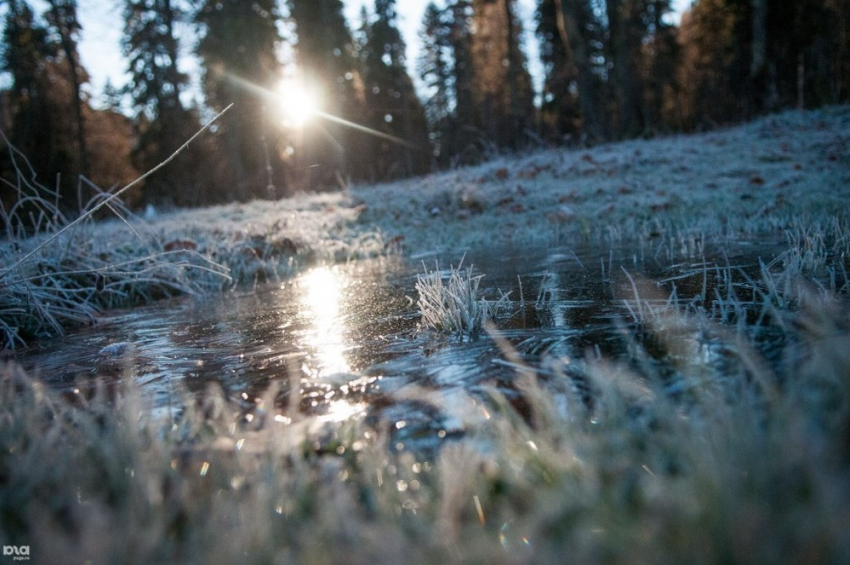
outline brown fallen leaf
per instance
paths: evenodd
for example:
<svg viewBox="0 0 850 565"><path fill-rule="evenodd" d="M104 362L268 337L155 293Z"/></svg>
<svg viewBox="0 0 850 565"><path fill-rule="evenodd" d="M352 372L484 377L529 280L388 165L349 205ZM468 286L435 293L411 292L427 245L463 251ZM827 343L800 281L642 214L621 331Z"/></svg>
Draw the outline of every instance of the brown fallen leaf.
<svg viewBox="0 0 850 565"><path fill-rule="evenodd" d="M181 250L196 250L198 246L196 242L186 239L179 239L168 242L163 247L166 252Z"/></svg>

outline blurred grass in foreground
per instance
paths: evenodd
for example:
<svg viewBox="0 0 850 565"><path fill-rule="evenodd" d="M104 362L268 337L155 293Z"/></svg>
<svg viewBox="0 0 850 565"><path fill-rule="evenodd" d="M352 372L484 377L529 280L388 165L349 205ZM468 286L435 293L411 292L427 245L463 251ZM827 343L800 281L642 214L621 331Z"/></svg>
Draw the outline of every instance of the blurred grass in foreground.
<svg viewBox="0 0 850 565"><path fill-rule="evenodd" d="M95 394L61 398L10 362L2 368L0 398L0 544L29 544L36 562L237 562L363 563L459 561L505 563L563 562L565 558L584 563L686 562L846 562L850 556L848 493L850 486L850 330L846 305L797 285L796 313L782 312L787 329L784 371L780 375L768 368L748 342L747 333L723 329L667 306L650 312L649 301L642 303L641 323L669 348L681 386L672 394L666 376L651 363L618 363L594 357L581 360L544 359L540 368L518 370L515 385L523 400L508 400L491 388L468 400L470 410L484 416L470 422L461 439L448 439L433 458L397 449L392 440L392 421L368 425L362 420L333 425L275 406L275 387L248 409L213 388L199 397L175 390L173 409L154 410L130 378L102 383ZM720 366L692 347L692 334L713 330L726 341L728 360ZM575 386L577 377L589 384L591 399L582 398ZM509 345L493 333L510 358Z"/></svg>

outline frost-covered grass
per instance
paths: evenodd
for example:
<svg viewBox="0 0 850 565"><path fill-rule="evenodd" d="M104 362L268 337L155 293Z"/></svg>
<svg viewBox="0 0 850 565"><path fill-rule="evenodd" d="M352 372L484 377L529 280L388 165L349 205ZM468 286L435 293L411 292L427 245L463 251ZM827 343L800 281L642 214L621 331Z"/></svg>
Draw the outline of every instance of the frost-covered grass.
<svg viewBox="0 0 850 565"><path fill-rule="evenodd" d="M461 428L442 435L438 451L412 452L396 435L403 421L354 418L339 425L301 412L275 383L260 398L228 397L217 387L195 395L174 384L171 407L157 407L130 375L105 377L92 397L90 390L60 395L9 362L0 368L0 545L28 545L34 562L220 562L373 563L410 562L562 563L566 557L580 563L689 562L771 562L842 563L850 560L848 493L850 489L850 316L847 301L848 230L846 216L788 225L785 252L761 265L760 278L749 278L734 267L695 266L692 275L706 281L690 300L662 293L658 284L624 273L632 292L625 300L633 319L622 321L630 355L617 361L592 353L527 360L496 332L490 331L516 375L498 390L486 378L473 388L454 391L451 407L416 383L380 394L379 403L432 403L434 410L462 411ZM460 299L447 310L480 306L479 275L458 268L419 277L427 293L439 288ZM700 238L666 233L656 252L699 257L703 245ZM545 277L535 304L544 310L555 297L554 278ZM773 331L774 362L762 358L759 339ZM233 207L212 215L227 218Z"/></svg>
<svg viewBox="0 0 850 565"><path fill-rule="evenodd" d="M457 249L504 242L527 246L599 241L619 245L654 239L674 246L689 241L749 238L780 233L796 222L808 223L845 212L850 196L850 154L846 145L850 134L850 106L841 106L813 112L786 112L733 128L694 135L683 135L607 144L585 150L545 149L518 156L499 158L478 166L372 187L352 187L353 201L364 206L359 219L364 225L378 225L387 238L403 238L402 247L413 255L437 249L457 253Z"/></svg>
<svg viewBox="0 0 850 565"><path fill-rule="evenodd" d="M299 412L273 386L260 399L226 398L218 388L194 396L174 385L172 409L154 409L132 378L104 381L94 396L82 392L61 397L9 362L0 372L0 545L28 545L35 562L227 562L366 563L413 562L562 563L566 556L580 563L688 562L775 562L838 563L850 560L846 501L850 484L850 320L846 304L809 286L795 285L782 303L774 295L759 306L773 313L783 331L782 370L778 372L760 357L749 329L720 321L695 305L681 307L652 294L653 285L635 280L635 322L666 352L664 364L636 338L629 360L613 361L591 354L578 358L551 357L517 371L509 398L486 384L458 394L453 409L465 412L463 435L443 439L439 452L412 453L393 438L399 422L356 419L334 425ZM523 363L504 338L493 334L510 361ZM384 395L383 402L411 400L405 388ZM420 402L440 402L423 394Z"/></svg>
<svg viewBox="0 0 850 565"><path fill-rule="evenodd" d="M105 309L141 303L177 293L210 291L284 276L313 261L337 261L394 251L423 254L485 243L544 244L571 242L643 245L663 261L700 257L709 241L784 239L788 250L763 264L757 280L727 268L694 267L707 282L691 301L661 294L658 284L632 276L627 306L633 318L622 323L630 355L620 362L595 355L546 357L532 367L497 333L491 334L516 372L507 396L487 383L457 393L451 409L464 411L463 427L435 453L412 453L393 437L401 422L354 418L338 425L300 412L274 385L260 399L228 398L217 388L193 395L174 384L171 408L156 407L130 375L104 377L95 393L58 394L10 363L0 365L0 545L29 546L33 562L337 563L444 562L528 563L753 562L850 563L848 495L850 491L850 317L847 304L850 243L846 206L850 198L850 107L811 112L791 112L722 132L607 145L584 151L549 150L419 179L276 202L255 202L136 218L114 201L119 220L82 222L41 246L70 223L41 189L26 195L36 210L38 234L27 238L14 229L17 210L2 209L9 232L0 243L0 328L8 345L89 320ZM480 330L486 308L478 291L480 276L456 268L447 275L427 271L419 280L423 322L464 336ZM404 388L383 395L380 402L437 402ZM770 363L757 351L768 329L778 351ZM547 278L536 303L545 309L555 291ZM20 175L21 190L34 191L27 175Z"/></svg>
<svg viewBox="0 0 850 565"><path fill-rule="evenodd" d="M486 322L496 318L502 311L507 309L507 293L494 300L486 300L479 289L480 282L484 275L473 275L471 266L464 269L460 265L456 268L452 267L446 275L437 268L433 271L424 270L423 274L417 276L415 287L419 296L417 304L424 327L465 339L476 339L484 328Z"/></svg>
<svg viewBox="0 0 850 565"><path fill-rule="evenodd" d="M128 224L121 221L89 222L75 226L21 264L16 263L40 244L53 229L35 237L0 241L0 258L5 266L0 272L0 327L7 348L33 338L60 334L64 328L92 322L96 315L107 310L143 304L173 295L220 291L239 284L248 285L291 275L305 266L321 261L339 261L379 255L387 251L378 232L364 233L347 228L352 212L348 209L333 211L323 207L318 210L297 209L286 201L249 204L207 209L183 216L175 212L164 214L150 222L136 217Z"/></svg>
<svg viewBox="0 0 850 565"><path fill-rule="evenodd" d="M585 150L546 149L519 156L499 158L482 165L378 186L353 186L344 192L302 196L282 201L260 201L194 210L165 211L150 218L137 218L112 201L121 219L78 224L17 268L8 269L66 224L49 190L35 185L30 174L19 174L17 187L36 208L38 234L29 238L12 228L0 242L0 329L5 347L87 322L104 310L135 305L178 293L203 292L284 277L315 261L338 261L399 251L412 256L502 244L537 246L555 244L649 245L670 260L698 255L706 242L775 239L790 232L801 254L782 259L799 261L801 268L817 268L810 258L818 253L817 231L846 218L846 205L850 198L850 107L844 106L811 112L787 112L735 128L702 134L608 144ZM5 224L15 226L14 216L30 211L2 209Z"/></svg>
<svg viewBox="0 0 850 565"><path fill-rule="evenodd" d="M16 155L21 162L16 188L22 198L11 208L0 202L0 218L6 229L0 242L0 347L13 349L33 339L59 335L67 328L93 323L98 315L110 309L130 307L177 295L206 293L283 277L317 261L342 261L386 253L385 245L378 232L348 229L358 210L339 206L334 197L317 195L307 203L300 201L256 202L193 211L162 213L146 219L135 215L117 198L101 192L81 210L76 220L66 217L50 190L34 181L34 174L21 172L27 167L23 157ZM96 222L90 212L108 198L113 218Z"/></svg>
<svg viewBox="0 0 850 565"><path fill-rule="evenodd" d="M92 323L99 311L135 305L178 294L200 293L229 283L230 279L225 268L211 258L189 248L168 248L139 225L135 228L127 221L134 216L115 195L91 187L97 194L83 206L76 218L66 217L56 195L38 183L25 158L10 148L12 160L16 167L16 184L6 186L18 193L17 201L9 206L0 201L0 220L6 230L0 242L0 347L13 348L32 338L60 334L66 327ZM127 235L119 240L93 220L94 212L106 207L118 218Z"/></svg>

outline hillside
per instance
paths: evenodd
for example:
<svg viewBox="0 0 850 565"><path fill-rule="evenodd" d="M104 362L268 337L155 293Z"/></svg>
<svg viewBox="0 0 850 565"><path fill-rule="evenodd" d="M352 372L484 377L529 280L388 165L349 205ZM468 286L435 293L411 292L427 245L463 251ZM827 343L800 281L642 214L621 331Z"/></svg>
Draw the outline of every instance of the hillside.
<svg viewBox="0 0 850 565"><path fill-rule="evenodd" d="M482 165L374 186L353 186L346 192L305 196L277 202L262 202L164 214L150 226L178 238L197 238L202 249L213 240L263 237L267 242L288 238L306 254L326 257L375 251L362 240L368 233L381 233L383 245L398 244L407 255L499 242L546 243L578 237L611 236L634 239L667 226L720 235L752 234L780 229L793 219L815 218L843 212L850 201L850 106L811 112L788 112L732 128L707 133L614 143L583 150L555 148L513 157L497 157Z"/></svg>

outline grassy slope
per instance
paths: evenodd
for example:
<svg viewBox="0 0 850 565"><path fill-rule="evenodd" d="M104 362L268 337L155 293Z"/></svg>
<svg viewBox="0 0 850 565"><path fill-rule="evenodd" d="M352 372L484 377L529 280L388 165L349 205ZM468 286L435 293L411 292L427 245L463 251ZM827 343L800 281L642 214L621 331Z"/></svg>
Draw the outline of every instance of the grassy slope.
<svg viewBox="0 0 850 565"><path fill-rule="evenodd" d="M839 107L816 112L789 112L735 128L703 134L614 143L583 151L552 149L514 158L499 158L480 166L374 186L353 186L348 193L309 195L277 202L259 202L164 214L149 226L175 240L196 240L203 251L223 252L255 237L268 244L288 237L303 255L337 259L382 251L377 242L363 250L363 238L378 230L384 245L400 244L410 254L506 241L550 243L555 239L601 235L636 239L659 226L685 227L715 235L769 231L789 225L791 218L824 217L843 212L850 199L850 107ZM250 258L236 276L251 281ZM113 228L126 233L119 223Z"/></svg>
<svg viewBox="0 0 850 565"><path fill-rule="evenodd" d="M513 159L499 159L478 167L354 191L367 207L360 219L366 224L376 223L388 237L403 236L405 245L414 253L441 246L452 247L505 240L538 241L614 232L624 238L641 237L657 223L717 232L727 230L747 232L773 229L787 223L790 216L832 214L844 211L850 199L850 108L843 107L810 113L786 113L725 131L610 144L583 151L548 150Z"/></svg>

